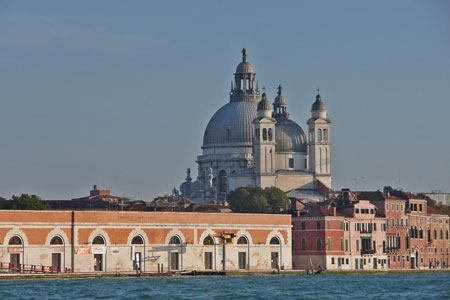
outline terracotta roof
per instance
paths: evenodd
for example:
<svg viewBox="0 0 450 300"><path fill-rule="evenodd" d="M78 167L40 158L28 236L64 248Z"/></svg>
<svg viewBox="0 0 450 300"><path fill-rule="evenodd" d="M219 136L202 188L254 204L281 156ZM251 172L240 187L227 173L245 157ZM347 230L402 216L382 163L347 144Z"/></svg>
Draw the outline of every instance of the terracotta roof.
<svg viewBox="0 0 450 300"><path fill-rule="evenodd" d="M440 215L447 216L450 214L445 214L447 213L441 211L436 208L431 206L427 206L427 214Z"/></svg>

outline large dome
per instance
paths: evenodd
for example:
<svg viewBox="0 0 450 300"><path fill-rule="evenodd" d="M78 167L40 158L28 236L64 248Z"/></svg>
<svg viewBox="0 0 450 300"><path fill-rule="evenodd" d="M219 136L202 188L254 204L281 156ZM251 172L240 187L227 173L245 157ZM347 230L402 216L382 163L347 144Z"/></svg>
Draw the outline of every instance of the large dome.
<svg viewBox="0 0 450 300"><path fill-rule="evenodd" d="M208 124L204 134L203 147L228 144L239 144L245 146L251 146L254 135L253 121L257 116L257 102L241 101L236 102L229 102L218 110L211 119Z"/></svg>
<svg viewBox="0 0 450 300"><path fill-rule="evenodd" d="M304 132L300 126L292 120L285 118L276 119L278 120L275 126L275 131L276 147L275 145L276 152L300 152L307 153L307 145L306 136Z"/></svg>

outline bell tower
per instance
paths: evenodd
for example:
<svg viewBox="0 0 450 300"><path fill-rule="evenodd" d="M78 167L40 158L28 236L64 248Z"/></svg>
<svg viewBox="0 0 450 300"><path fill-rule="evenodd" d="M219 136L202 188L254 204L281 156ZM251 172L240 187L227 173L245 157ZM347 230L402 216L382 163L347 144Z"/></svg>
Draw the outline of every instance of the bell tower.
<svg viewBox="0 0 450 300"><path fill-rule="evenodd" d="M276 120L272 116L272 109L265 93L263 93L261 101L258 104L258 117L253 122L255 130L255 137L253 143L255 181L256 186L263 188L275 186L275 128Z"/></svg>
<svg viewBox="0 0 450 300"><path fill-rule="evenodd" d="M312 117L307 122L309 131L308 136L309 141L308 145L309 165L309 171L314 173L316 178L323 182L327 187L331 188L331 176L332 178L330 167L330 128L331 120L327 116L327 110L325 104L322 100L318 89L317 91L316 100L313 104L311 109Z"/></svg>

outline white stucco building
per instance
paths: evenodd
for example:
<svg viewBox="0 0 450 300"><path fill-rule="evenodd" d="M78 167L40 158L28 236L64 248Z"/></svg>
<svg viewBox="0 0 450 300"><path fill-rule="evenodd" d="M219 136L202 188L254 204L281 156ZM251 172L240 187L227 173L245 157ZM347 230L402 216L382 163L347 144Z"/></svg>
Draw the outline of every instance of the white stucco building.
<svg viewBox="0 0 450 300"><path fill-rule="evenodd" d="M192 181L189 168L186 180L180 187L180 191L184 196L198 201L216 199L224 199L229 191L241 186L253 185L264 188L274 186L283 190L291 196L320 200L325 196L318 191L318 186L331 188L330 149L330 121L327 117L327 110L318 93L311 109L311 118L307 121L308 129L308 137L298 124L290 118L287 108L287 104L280 85L273 103L273 110L265 92L260 96L254 68L247 60L246 49L242 50L242 61L237 67L231 87L229 102L220 108L211 118L204 133L202 152L197 158L198 172L196 180Z"/></svg>

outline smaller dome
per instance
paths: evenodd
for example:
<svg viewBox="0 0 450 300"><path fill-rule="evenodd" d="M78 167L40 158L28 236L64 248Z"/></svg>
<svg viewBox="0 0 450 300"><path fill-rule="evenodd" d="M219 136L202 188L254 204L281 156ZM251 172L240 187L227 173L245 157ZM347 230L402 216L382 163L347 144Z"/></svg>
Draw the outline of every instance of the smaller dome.
<svg viewBox="0 0 450 300"><path fill-rule="evenodd" d="M252 65L248 62L247 61L243 61L237 66L236 70L236 74L243 74L254 73L254 69Z"/></svg>
<svg viewBox="0 0 450 300"><path fill-rule="evenodd" d="M322 102L320 94L319 93L316 97L316 101L313 104L311 110L312 111L326 110L326 108L325 103Z"/></svg>
<svg viewBox="0 0 450 300"><path fill-rule="evenodd" d="M271 105L270 103L267 99L266 93L263 93L262 96L262 100L258 103L257 110L260 111L268 111L273 109L271 109Z"/></svg>
<svg viewBox="0 0 450 300"><path fill-rule="evenodd" d="M277 89L278 89L277 97L274 100L274 104L282 105L285 106L287 105L285 98L282 94L282 88L280 84Z"/></svg>
<svg viewBox="0 0 450 300"><path fill-rule="evenodd" d="M298 124L293 121L289 119L277 119L277 123L275 125L275 134L276 144L275 148L276 152L294 152L307 153L307 145L306 136L302 129Z"/></svg>

